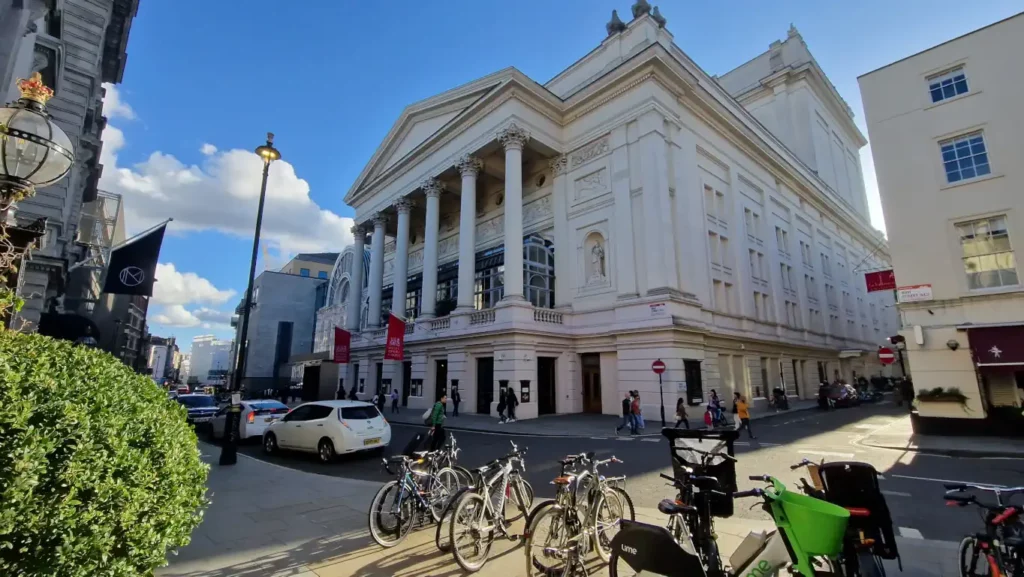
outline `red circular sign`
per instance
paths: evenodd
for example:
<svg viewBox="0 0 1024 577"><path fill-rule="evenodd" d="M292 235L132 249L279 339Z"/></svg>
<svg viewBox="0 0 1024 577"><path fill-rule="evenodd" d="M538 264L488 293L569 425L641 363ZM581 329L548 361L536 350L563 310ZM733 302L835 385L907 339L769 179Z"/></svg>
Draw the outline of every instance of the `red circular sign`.
<svg viewBox="0 0 1024 577"><path fill-rule="evenodd" d="M886 347L880 347L878 350L878 357L881 363L884 365L892 364L895 360L895 354L893 350Z"/></svg>
<svg viewBox="0 0 1024 577"><path fill-rule="evenodd" d="M666 366L664 362L659 359L653 362L651 367L653 372L657 374L662 374L666 370Z"/></svg>

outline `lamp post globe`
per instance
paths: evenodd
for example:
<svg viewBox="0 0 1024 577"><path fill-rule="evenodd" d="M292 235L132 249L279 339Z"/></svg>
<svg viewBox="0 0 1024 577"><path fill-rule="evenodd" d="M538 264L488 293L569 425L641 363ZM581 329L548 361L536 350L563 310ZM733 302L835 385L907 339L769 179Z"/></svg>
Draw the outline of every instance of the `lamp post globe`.
<svg viewBox="0 0 1024 577"><path fill-rule="evenodd" d="M34 193L36 187L46 186L57 182L67 175L74 162L74 152L72 143L64 131L51 120L45 108L46 103L53 95L53 90L44 85L40 74L36 72L31 78L17 81L21 96L16 102L0 109L0 212L7 210L14 203Z"/></svg>

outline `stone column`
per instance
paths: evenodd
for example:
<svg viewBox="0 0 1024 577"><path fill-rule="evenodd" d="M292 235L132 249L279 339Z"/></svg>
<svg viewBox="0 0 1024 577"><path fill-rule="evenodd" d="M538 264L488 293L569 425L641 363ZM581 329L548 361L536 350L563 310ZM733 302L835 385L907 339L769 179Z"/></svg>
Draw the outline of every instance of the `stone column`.
<svg viewBox="0 0 1024 577"><path fill-rule="evenodd" d="M393 295L392 311L398 311L398 316L405 317L408 274L408 257L409 247L411 202L408 198L402 197L393 204L398 214L397 223L396 250L393 281L394 291Z"/></svg>
<svg viewBox="0 0 1024 577"><path fill-rule="evenodd" d="M421 318L431 318L435 317L437 285L438 261L439 211L439 200L444 186L435 179L430 179L423 184L423 189L426 195L426 208L424 242L424 254L421 311Z"/></svg>
<svg viewBox="0 0 1024 577"><path fill-rule="evenodd" d="M529 132L515 124L511 124L499 132L497 136L505 150L504 249L504 301L524 301L523 278L523 204L522 181L522 150L529 138Z"/></svg>
<svg viewBox="0 0 1024 577"><path fill-rule="evenodd" d="M476 192L476 182L479 172L482 168L482 162L473 156L467 155L459 159L456 165L460 172L462 178L459 237L459 257L457 311L466 312L473 310L474 306L475 248Z"/></svg>
<svg viewBox="0 0 1024 577"><path fill-rule="evenodd" d="M349 299L346 306L346 321L345 328L351 332L358 331L361 313L364 259L366 232L362 225L354 225L351 230L354 237L353 269L350 275Z"/></svg>
<svg viewBox="0 0 1024 577"><path fill-rule="evenodd" d="M374 231L372 235L370 275L368 290L369 290L369 306L367 328L376 328L380 326L382 299L383 280L385 233L385 226L388 218L384 215L379 213L373 217Z"/></svg>
<svg viewBox="0 0 1024 577"><path fill-rule="evenodd" d="M568 214L568 182L567 174L568 158L564 156L558 156L548 162L553 174L553 181L552 188L555 244L555 307L559 307L571 305L572 293L575 289L575 274L573 274L570 248L573 244L570 238Z"/></svg>

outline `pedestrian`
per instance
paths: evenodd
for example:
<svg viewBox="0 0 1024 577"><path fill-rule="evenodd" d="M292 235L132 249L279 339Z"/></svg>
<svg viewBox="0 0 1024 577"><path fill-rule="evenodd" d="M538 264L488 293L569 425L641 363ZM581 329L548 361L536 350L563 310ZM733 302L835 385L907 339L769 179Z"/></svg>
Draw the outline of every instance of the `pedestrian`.
<svg viewBox="0 0 1024 577"><path fill-rule="evenodd" d="M632 395L631 391L625 393L624 398L621 404L622 406L622 423L615 428L616 435L618 435L620 430L628 426L631 432L633 430L632 419L632 411L631 407L632 401Z"/></svg>
<svg viewBox="0 0 1024 577"><path fill-rule="evenodd" d="M680 424L685 424L685 428L689 430L690 428L687 417L686 412L686 404L684 398L678 398L676 406L676 416L677 420L674 428L679 428Z"/></svg>
<svg viewBox="0 0 1024 577"><path fill-rule="evenodd" d="M498 403L496 408L499 418L499 424L502 424L506 422L505 410L507 397L505 389L500 389L499 394Z"/></svg>
<svg viewBox="0 0 1024 577"><path fill-rule="evenodd" d="M711 398L709 404L713 410L712 412L713 422L718 423L723 420L722 413L722 403L715 390L711 388Z"/></svg>
<svg viewBox="0 0 1024 577"><path fill-rule="evenodd" d="M358 400L357 393L357 389L354 383L348 395L348 399L351 400Z"/></svg>
<svg viewBox="0 0 1024 577"><path fill-rule="evenodd" d="M461 401L461 396L459 391L457 388L453 390L452 398L453 404L453 417L459 416L459 405Z"/></svg>
<svg viewBox="0 0 1024 577"><path fill-rule="evenodd" d="M399 408L398 404L399 402L399 398L397 389L393 389L390 397L391 399L391 409L392 414L399 413Z"/></svg>
<svg viewBox="0 0 1024 577"><path fill-rule="evenodd" d="M734 404L733 411L737 416L739 422L737 426L737 432L746 429L750 439L755 439L750 426L750 417L748 405L746 401L738 391L734 395Z"/></svg>
<svg viewBox="0 0 1024 577"><path fill-rule="evenodd" d="M634 395L636 400L637 406L637 411L635 414L637 428L641 430L645 429L645 423L644 418L642 412L642 404L640 398L639 391L634 389Z"/></svg>
<svg viewBox="0 0 1024 577"><path fill-rule="evenodd" d="M376 401L379 412L383 414L385 406L386 400L386 396L383 390L378 389L378 393L376 397Z"/></svg>
<svg viewBox="0 0 1024 577"><path fill-rule="evenodd" d="M372 397L372 404L376 406L379 404L379 392Z"/></svg>
<svg viewBox="0 0 1024 577"><path fill-rule="evenodd" d="M631 425L631 435L637 435L640 428L641 419L640 412L639 396L637 391L631 391L632 398L630 407L632 416Z"/></svg>
<svg viewBox="0 0 1024 577"><path fill-rule="evenodd" d="M445 414L444 407L447 400L447 396L443 394L440 400L435 403L430 417L431 429L431 439L430 450L435 451L441 448L444 443L446 434L444 428Z"/></svg>
<svg viewBox="0 0 1024 577"><path fill-rule="evenodd" d="M519 402L517 397L512 387L507 387L507 395L506 406L508 414L508 422L516 422L515 409Z"/></svg>
<svg viewBox="0 0 1024 577"><path fill-rule="evenodd" d="M714 430L714 415L713 417L714 410L710 403L709 403L706 408L704 415L704 422L708 431Z"/></svg>

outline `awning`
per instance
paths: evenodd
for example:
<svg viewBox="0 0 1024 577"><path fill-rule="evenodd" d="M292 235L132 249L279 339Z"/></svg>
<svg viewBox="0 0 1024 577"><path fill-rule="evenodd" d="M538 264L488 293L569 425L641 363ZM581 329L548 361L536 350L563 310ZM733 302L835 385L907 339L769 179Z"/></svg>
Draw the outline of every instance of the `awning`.
<svg viewBox="0 0 1024 577"><path fill-rule="evenodd" d="M856 349L847 349L839 352L839 359L855 358L859 357L867 351Z"/></svg>
<svg viewBox="0 0 1024 577"><path fill-rule="evenodd" d="M968 337L974 362L979 367L1009 367L1024 366L1024 324L967 328Z"/></svg>

